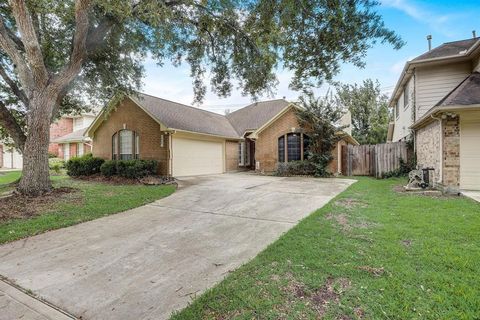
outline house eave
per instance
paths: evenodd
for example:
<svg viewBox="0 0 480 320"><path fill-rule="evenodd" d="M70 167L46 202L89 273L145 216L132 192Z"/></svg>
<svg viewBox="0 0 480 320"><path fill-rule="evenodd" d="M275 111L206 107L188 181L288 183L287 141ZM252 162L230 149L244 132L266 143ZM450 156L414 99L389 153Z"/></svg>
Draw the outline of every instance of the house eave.
<svg viewBox="0 0 480 320"><path fill-rule="evenodd" d="M439 63L448 62L446 63L467 61L471 59L474 54L480 49L480 39L465 53L461 55L452 55L448 56L425 59L419 60L415 60L407 61L398 80L388 104L390 108L394 108L394 101L396 101L401 93L401 89L410 78L413 73L413 69L418 66L426 66Z"/></svg>
<svg viewBox="0 0 480 320"><path fill-rule="evenodd" d="M480 110L480 104L474 104L470 105L458 105L440 106L434 107L431 109L424 115L413 124L409 128L413 130L420 128L434 120L433 116L434 117L444 112L456 112L463 111Z"/></svg>
<svg viewBox="0 0 480 320"><path fill-rule="evenodd" d="M301 108L297 105L293 103L289 103L288 105L279 112L267 122L259 128L254 131L249 135L248 134L248 138L253 139L258 139L258 135L264 130L267 128L282 116L288 112L291 108L299 109Z"/></svg>

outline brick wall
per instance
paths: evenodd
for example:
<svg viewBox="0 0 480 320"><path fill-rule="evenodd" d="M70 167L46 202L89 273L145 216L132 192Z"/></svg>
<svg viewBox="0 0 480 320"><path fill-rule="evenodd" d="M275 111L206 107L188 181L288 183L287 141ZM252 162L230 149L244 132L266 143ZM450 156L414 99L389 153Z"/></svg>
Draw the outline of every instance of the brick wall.
<svg viewBox="0 0 480 320"><path fill-rule="evenodd" d="M164 144L161 148L161 135L165 133L160 131L160 125L130 100L126 98L117 108L109 114L107 119L100 125L94 133L93 142L93 155L99 157L106 159L112 159L112 138L113 134L125 128L137 132L140 140L140 159L150 159L159 161L159 174L168 175L168 157L169 149L168 145L169 141L168 136L164 135Z"/></svg>
<svg viewBox="0 0 480 320"><path fill-rule="evenodd" d="M292 132L292 128L295 131L301 131L300 128L295 111L292 109L279 118L267 128L259 134L258 138L255 145L255 155L256 161L260 162L260 166L259 171L264 172L272 172L276 170L278 161L278 138L281 136ZM334 174L339 171L338 164L338 147L342 145L347 145L346 141L342 140L332 152L333 159L328 168L330 172Z"/></svg>
<svg viewBox="0 0 480 320"><path fill-rule="evenodd" d="M278 159L278 138L283 135L292 132L292 128L298 129L299 125L294 110L292 108L273 123L259 134L258 138L255 145L255 157L259 164L259 171L264 172L272 172L276 170Z"/></svg>
<svg viewBox="0 0 480 320"><path fill-rule="evenodd" d="M238 164L238 146L239 142L237 141L228 141L227 139L226 144L225 152L226 158L226 172L238 170L239 169Z"/></svg>
<svg viewBox="0 0 480 320"><path fill-rule="evenodd" d="M419 168L428 167L433 167L435 170L431 179L436 182L441 182L440 172L441 158L440 160L441 138L441 126L439 121L434 121L416 131L416 141L417 163Z"/></svg>
<svg viewBox="0 0 480 320"><path fill-rule="evenodd" d="M443 121L443 186L450 192L457 192L460 184L460 139L459 116L455 118L448 118Z"/></svg>
<svg viewBox="0 0 480 320"><path fill-rule="evenodd" d="M70 133L73 132L73 119L71 118L62 118L50 125L50 138L51 140L65 135ZM58 149L62 147L58 144L54 143L50 143L49 148L49 152L59 156L60 152L62 154L64 153Z"/></svg>

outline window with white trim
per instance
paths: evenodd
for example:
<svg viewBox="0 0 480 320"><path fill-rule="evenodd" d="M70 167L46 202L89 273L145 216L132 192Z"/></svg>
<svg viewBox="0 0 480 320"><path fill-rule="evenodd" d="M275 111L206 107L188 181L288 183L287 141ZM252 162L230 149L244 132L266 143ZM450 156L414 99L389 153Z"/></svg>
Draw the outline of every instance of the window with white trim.
<svg viewBox="0 0 480 320"><path fill-rule="evenodd" d="M112 136L112 160L124 160L139 159L139 153L140 141L139 136L136 132L129 130L125 129L119 131Z"/></svg>

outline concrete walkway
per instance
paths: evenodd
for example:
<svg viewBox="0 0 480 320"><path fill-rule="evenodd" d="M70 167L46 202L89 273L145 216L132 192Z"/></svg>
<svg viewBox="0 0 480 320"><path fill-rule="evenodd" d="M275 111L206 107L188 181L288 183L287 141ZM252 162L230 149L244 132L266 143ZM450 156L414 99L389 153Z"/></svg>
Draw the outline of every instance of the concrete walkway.
<svg viewBox="0 0 480 320"><path fill-rule="evenodd" d="M240 174L227 174L183 179L179 190L171 196L151 204L125 212L0 246L0 274L67 312L83 319L166 319L175 310L183 308L194 298L219 281L232 270L251 259L277 238L314 210L321 207L351 184L352 180L336 179L282 178Z"/></svg>
<svg viewBox="0 0 480 320"><path fill-rule="evenodd" d="M461 191L462 195L466 196L478 202L480 202L480 191L468 191L465 190Z"/></svg>

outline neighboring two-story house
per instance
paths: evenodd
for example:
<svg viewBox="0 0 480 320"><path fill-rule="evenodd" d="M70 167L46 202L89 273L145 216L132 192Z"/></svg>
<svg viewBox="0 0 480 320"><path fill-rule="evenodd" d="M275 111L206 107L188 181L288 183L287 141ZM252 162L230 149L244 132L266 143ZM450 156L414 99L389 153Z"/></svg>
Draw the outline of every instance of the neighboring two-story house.
<svg viewBox="0 0 480 320"><path fill-rule="evenodd" d="M75 116L64 116L50 126L50 138L51 142L49 148L49 152L56 155L60 158L67 160L75 156L80 156L91 151L92 147L91 143L91 139L84 135L86 129L88 128L95 118L95 114L91 113L88 113Z"/></svg>
<svg viewBox="0 0 480 320"><path fill-rule="evenodd" d="M87 127L88 128L95 118L95 114L91 113L85 113L83 114L74 116L70 115L63 116L52 124L50 128L50 138L49 153L66 160L74 156L80 156L91 151L91 139L83 135ZM21 154L14 148L0 141L0 168L21 169L23 165L23 159Z"/></svg>
<svg viewBox="0 0 480 320"><path fill-rule="evenodd" d="M435 168L432 179L436 187L452 192L457 192L462 189L469 190L480 190L480 50L480 39L475 37L471 39L445 43L407 62L395 88L390 101L390 107L394 109L394 123L390 126L388 141L397 141L414 139L418 166Z"/></svg>

